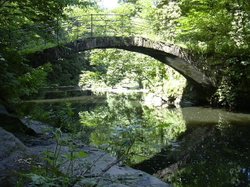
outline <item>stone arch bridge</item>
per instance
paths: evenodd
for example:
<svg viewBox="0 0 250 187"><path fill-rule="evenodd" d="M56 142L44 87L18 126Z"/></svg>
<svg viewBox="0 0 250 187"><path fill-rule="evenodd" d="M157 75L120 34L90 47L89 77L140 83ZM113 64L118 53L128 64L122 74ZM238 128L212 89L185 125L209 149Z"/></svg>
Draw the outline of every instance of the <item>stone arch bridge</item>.
<svg viewBox="0 0 250 187"><path fill-rule="evenodd" d="M43 63L56 61L61 58L66 58L73 54L88 50L95 49L116 48L144 54L150 56L171 67L177 71L181 74L193 85L194 85L198 92L202 93L206 95L205 97L209 96L214 91L214 85L210 78L208 77L200 70L194 65L197 63L192 61L189 54L182 48L176 45L153 41L142 37L119 37L92 37L83 39L79 39L75 41L59 46L51 48L46 49L41 52L37 52L33 54L28 57L34 64L35 66L39 66Z"/></svg>

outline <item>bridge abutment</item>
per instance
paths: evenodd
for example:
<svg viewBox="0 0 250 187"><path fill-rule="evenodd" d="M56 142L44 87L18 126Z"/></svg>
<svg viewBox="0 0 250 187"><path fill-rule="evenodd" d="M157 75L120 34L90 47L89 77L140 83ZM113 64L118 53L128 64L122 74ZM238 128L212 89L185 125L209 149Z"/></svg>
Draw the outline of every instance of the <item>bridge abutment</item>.
<svg viewBox="0 0 250 187"><path fill-rule="evenodd" d="M195 84L192 81L188 81L187 79L186 86L183 91L183 93L180 104L182 106L193 106L202 105L206 105L210 103L210 99L213 94L215 90L213 92L212 90L209 92L205 90L201 87Z"/></svg>

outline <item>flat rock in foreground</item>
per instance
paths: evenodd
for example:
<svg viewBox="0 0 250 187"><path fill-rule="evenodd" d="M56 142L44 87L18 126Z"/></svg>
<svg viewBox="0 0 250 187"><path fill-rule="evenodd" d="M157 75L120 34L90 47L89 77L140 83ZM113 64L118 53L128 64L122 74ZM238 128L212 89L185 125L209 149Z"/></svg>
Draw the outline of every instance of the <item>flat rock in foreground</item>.
<svg viewBox="0 0 250 187"><path fill-rule="evenodd" d="M74 187L79 187L89 185L97 184L98 187L145 187L168 187L169 185L154 177L146 173L139 170L136 170L124 165L115 158L104 152L95 148L82 145L77 147L74 151L81 151L87 153L85 157L74 159L72 174L80 178L75 182ZM47 135L41 135L36 137L21 135L21 141L11 133L1 128L0 129L0 187L9 186L16 186L18 172L26 170L30 167L30 159L34 157L41 158L46 150L53 152L57 146L54 140ZM72 147L66 145L60 147L60 164L61 162L60 169L62 173L67 173L70 164L65 155L69 155L72 151Z"/></svg>

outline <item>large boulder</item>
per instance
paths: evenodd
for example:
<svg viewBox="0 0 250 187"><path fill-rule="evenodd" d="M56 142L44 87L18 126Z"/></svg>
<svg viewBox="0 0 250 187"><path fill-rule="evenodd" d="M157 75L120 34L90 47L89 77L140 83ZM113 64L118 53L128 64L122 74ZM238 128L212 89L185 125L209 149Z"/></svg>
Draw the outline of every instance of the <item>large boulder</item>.
<svg viewBox="0 0 250 187"><path fill-rule="evenodd" d="M63 133L60 142L64 142L60 146L60 151L58 154L59 170L63 173L67 175L72 162L68 156L72 154L72 145L74 145L74 153L81 152L85 154L84 156L77 157L74 161L72 173L71 174L73 178L77 176L78 180L72 186L77 187L87 186L93 184L99 187L108 187L112 186L121 187L168 187L169 185L154 177L142 171L134 169L124 165L121 161L98 149L84 145L80 142L76 141L71 144L66 142L72 141L71 136ZM30 171L32 165L34 166L38 164L45 167L44 152L49 152L54 153L56 149L58 152L58 141L56 141L52 138L51 133L43 133L49 127L40 122L25 119L23 122L35 131L40 136L30 136L24 133L21 137L22 142L14 135L0 127L0 186L3 187L16 186L18 179L18 174L25 172L26 173Z"/></svg>
<svg viewBox="0 0 250 187"><path fill-rule="evenodd" d="M74 151L84 151L88 156L74 160L74 164L73 172L74 176L79 176L79 180L74 184L74 187L90 186L95 184L98 187L108 187L112 186L121 187L169 187L170 185L163 182L157 178L150 175L142 171L134 169L124 165L120 161L106 153L98 149L92 147L86 146L82 146ZM60 169L62 173L67 173L69 167L71 163L65 159L65 155L69 155L71 150L69 146L63 146L59 148L61 150L60 154L62 159L61 162ZM38 146L32 147L31 151L36 155L42 155L43 152L50 150L52 153L56 148L56 144L53 144L44 146Z"/></svg>
<svg viewBox="0 0 250 187"><path fill-rule="evenodd" d="M0 127L0 143L1 141L0 148L0 186L3 187L12 186L16 186L17 176L17 172L23 170L21 169L27 168L28 150L26 146L18 139L12 134Z"/></svg>
<svg viewBox="0 0 250 187"><path fill-rule="evenodd" d="M1 127L6 130L13 133L23 133L31 135L36 135L36 132L32 129L26 126L16 115L12 114L9 113L5 107L5 106L0 104L0 127Z"/></svg>

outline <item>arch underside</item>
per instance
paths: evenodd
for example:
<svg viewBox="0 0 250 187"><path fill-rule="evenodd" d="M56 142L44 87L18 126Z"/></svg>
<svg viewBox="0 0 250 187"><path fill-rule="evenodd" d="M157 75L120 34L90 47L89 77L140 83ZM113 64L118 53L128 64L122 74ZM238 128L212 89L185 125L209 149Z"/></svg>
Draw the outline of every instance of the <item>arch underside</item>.
<svg viewBox="0 0 250 187"><path fill-rule="evenodd" d="M43 61L55 61L61 58L65 58L73 54L88 50L94 49L115 48L141 53L150 56L171 67L177 71L181 74L188 80L192 82L203 90L206 91L206 90L210 91L213 90L214 86L211 80L203 73L196 68L188 58L188 56L183 49L177 46L172 44L168 44L160 42L156 42L145 38L139 37L98 37L92 38L80 39L70 43L65 44L65 45L52 48L46 49L42 52L40 52L33 54L34 59L39 59Z"/></svg>

